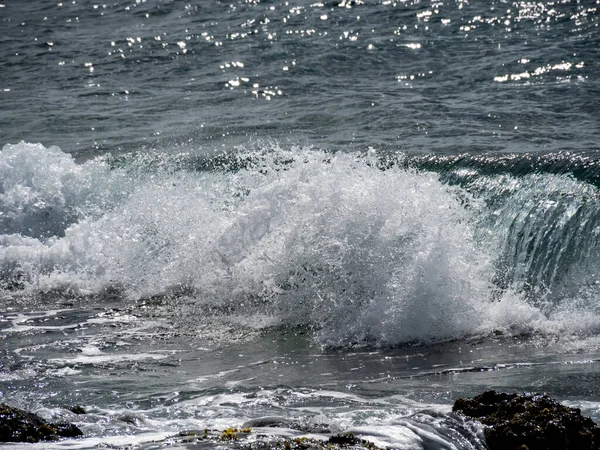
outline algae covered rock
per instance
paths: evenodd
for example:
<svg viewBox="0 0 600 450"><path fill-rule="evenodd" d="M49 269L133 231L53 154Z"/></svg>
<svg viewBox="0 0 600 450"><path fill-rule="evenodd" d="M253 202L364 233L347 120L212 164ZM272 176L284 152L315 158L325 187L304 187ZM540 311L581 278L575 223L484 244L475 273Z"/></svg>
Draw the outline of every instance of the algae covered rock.
<svg viewBox="0 0 600 450"><path fill-rule="evenodd" d="M264 429L257 436L251 428L244 428L240 429L231 427L222 431L209 429L187 431L180 433L178 440L181 443L192 443L197 444L199 448L238 450L383 450L371 442L355 437L352 433L332 435L327 438L319 439L312 437L285 437L278 435L264 434Z"/></svg>
<svg viewBox="0 0 600 450"><path fill-rule="evenodd" d="M65 423L52 424L45 421L39 416L4 404L0 404L0 442L35 442L52 440L56 440L62 437L75 437L83 435L80 429L73 424Z"/></svg>
<svg viewBox="0 0 600 450"><path fill-rule="evenodd" d="M600 428L589 418L582 416L579 409L569 408L542 394L513 394L488 391L471 399L460 398L455 401L453 410L475 419L488 426L485 430L485 437L490 450L514 450L518 449L539 450L600 450Z"/></svg>

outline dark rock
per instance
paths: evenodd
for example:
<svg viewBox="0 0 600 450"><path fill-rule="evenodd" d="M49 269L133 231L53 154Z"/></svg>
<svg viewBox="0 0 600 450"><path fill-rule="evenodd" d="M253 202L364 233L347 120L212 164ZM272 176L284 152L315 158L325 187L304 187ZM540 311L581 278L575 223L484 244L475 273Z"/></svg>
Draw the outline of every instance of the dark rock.
<svg viewBox="0 0 600 450"><path fill-rule="evenodd" d="M543 394L512 394L488 391L471 399L458 398L452 409L474 419L488 426L485 430L485 437L490 450L514 450L518 449L539 450L600 450L600 428L589 418L582 416L579 409L569 408Z"/></svg>
<svg viewBox="0 0 600 450"><path fill-rule="evenodd" d="M66 423L56 423L51 425L56 431L58 436L67 438L78 437L83 435L82 431L76 426L74 424Z"/></svg>
<svg viewBox="0 0 600 450"><path fill-rule="evenodd" d="M335 444L340 446L344 446L357 445L362 443L362 441L356 438L353 434L349 433L341 434L331 436L328 440L328 444Z"/></svg>
<svg viewBox="0 0 600 450"><path fill-rule="evenodd" d="M134 413L125 413L123 414L116 417L116 418L121 421L128 424L136 426L140 426L144 424L145 420L143 417L138 415Z"/></svg>
<svg viewBox="0 0 600 450"><path fill-rule="evenodd" d="M0 442L35 442L51 440L57 440L61 437L75 437L83 435L80 429L74 425L66 423L51 424L46 422L39 416L4 404L0 404Z"/></svg>
<svg viewBox="0 0 600 450"><path fill-rule="evenodd" d="M221 431L209 429L199 430L192 430L183 432L176 438L178 443L191 443L198 444L198 448L207 449L222 448L225 442L228 450L233 450L382 450L379 446L367 441L360 439L349 433L330 436L328 440L305 437L286 438L278 435L263 434L263 429L259 434L255 434L251 428L241 429L231 427Z"/></svg>
<svg viewBox="0 0 600 450"><path fill-rule="evenodd" d="M83 407L82 407L78 405L74 405L66 408L67 409L73 413L78 415L85 414L86 414L86 412Z"/></svg>

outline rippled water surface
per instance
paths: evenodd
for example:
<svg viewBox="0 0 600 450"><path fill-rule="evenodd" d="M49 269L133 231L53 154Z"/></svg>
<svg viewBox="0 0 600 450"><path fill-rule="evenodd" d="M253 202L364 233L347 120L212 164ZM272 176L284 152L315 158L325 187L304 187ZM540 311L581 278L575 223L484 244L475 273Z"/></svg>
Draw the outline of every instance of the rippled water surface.
<svg viewBox="0 0 600 450"><path fill-rule="evenodd" d="M39 445L35 448L122 448L135 445L144 448L204 448L194 444L183 444L178 434L185 430L221 429L231 426L252 426L255 434L278 436L321 436L350 431L379 444L405 449L434 448L484 449L478 427L449 414L450 404L456 396L473 395L490 386L505 390L549 391L598 421L600 409L597 401L567 401L572 398L598 398L598 353L581 357L574 348L562 348L563 355L550 354L543 344L516 338L473 339L435 346L415 346L396 349L325 351L313 345L303 332L268 333L259 338L239 335L237 341L227 345L208 344L189 330L176 329L171 321L148 320L144 307L125 311L111 308L81 309L74 313L72 308L34 313L9 313L2 316L6 355L1 380L7 398L17 404L29 406L48 419L74 421L86 434L81 441ZM76 415L65 409L72 404L84 405L87 415Z"/></svg>
<svg viewBox="0 0 600 450"><path fill-rule="evenodd" d="M600 205L600 38L598 1L357 1L183 1L173 0L0 2L0 401L34 411L48 419L73 421L84 431L84 438L26 448L208 448L179 436L186 431L251 426L250 442L259 435L322 438L347 430L382 446L401 449L485 449L481 426L450 413L453 399L490 389L545 392L600 421ZM81 404L89 413L76 416L69 408Z"/></svg>
<svg viewBox="0 0 600 450"><path fill-rule="evenodd" d="M454 0L450 1L216 1L192 2L161 0L104 2L39 1L24 3L10 0L0 8L1 38L0 79L0 134L5 142L36 141L85 154L152 147L190 146L221 149L253 139L273 138L332 149L362 149L370 147L430 152L434 151L595 149L598 130L598 3L593 1L491 2Z"/></svg>

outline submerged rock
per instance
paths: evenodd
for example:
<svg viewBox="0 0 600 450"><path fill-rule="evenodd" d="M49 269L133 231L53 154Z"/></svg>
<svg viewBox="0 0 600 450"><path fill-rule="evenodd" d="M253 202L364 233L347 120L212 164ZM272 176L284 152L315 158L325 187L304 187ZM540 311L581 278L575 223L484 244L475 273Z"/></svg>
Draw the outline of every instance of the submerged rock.
<svg viewBox="0 0 600 450"><path fill-rule="evenodd" d="M84 408L78 405L72 405L65 408L67 409L73 413L79 415L86 414L86 412Z"/></svg>
<svg viewBox="0 0 600 450"><path fill-rule="evenodd" d="M600 428L589 418L582 416L579 409L569 408L543 394L511 394L488 391L471 399L460 398L455 401L453 410L475 419L488 426L484 431L487 443L491 450L600 450Z"/></svg>
<svg viewBox="0 0 600 450"><path fill-rule="evenodd" d="M4 404L0 404L0 442L35 442L53 440L57 440L62 437L75 437L83 435L82 431L73 424L65 423L52 424L45 421L39 416Z"/></svg>

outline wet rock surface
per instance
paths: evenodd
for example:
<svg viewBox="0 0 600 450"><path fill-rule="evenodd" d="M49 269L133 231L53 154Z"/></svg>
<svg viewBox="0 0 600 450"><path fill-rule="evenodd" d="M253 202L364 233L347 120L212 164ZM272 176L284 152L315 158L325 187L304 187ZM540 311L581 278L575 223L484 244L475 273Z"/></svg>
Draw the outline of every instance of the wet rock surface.
<svg viewBox="0 0 600 450"><path fill-rule="evenodd" d="M545 395L539 394L512 394L493 391L488 391L471 399L461 397L454 402L453 410L475 419L488 426L484 433L490 450L593 450L600 449L600 428L589 418L582 416L580 410L565 406Z"/></svg>
<svg viewBox="0 0 600 450"><path fill-rule="evenodd" d="M0 404L0 442L28 442L32 443L42 441L50 441L62 438L82 436L83 434L81 430L73 424L65 423L48 423L39 416L5 404Z"/></svg>
<svg viewBox="0 0 600 450"><path fill-rule="evenodd" d="M84 408L78 405L70 405L72 406L68 406L65 408L75 414L79 415L86 414L86 412Z"/></svg>
<svg viewBox="0 0 600 450"><path fill-rule="evenodd" d="M251 428L238 429L234 428L228 428L222 431L208 429L184 432L180 434L179 442L194 443L194 448L205 449L226 448L230 450L338 450L342 449L351 450L383 450L369 441L358 438L351 433L332 435L328 438L320 439L301 437L289 438L285 437L255 434ZM254 441L246 440L253 435Z"/></svg>

